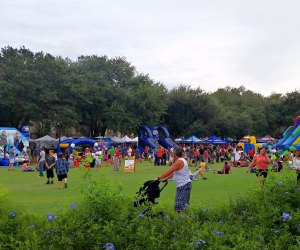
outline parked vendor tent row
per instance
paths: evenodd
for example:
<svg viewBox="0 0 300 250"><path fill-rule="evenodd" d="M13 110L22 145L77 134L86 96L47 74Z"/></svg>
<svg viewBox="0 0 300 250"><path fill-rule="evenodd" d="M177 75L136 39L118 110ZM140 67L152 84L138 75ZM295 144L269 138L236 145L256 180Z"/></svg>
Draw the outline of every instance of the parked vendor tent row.
<svg viewBox="0 0 300 250"><path fill-rule="evenodd" d="M223 140L215 136L212 136L208 138L202 139L200 139L193 135L194 136L189 137L185 139L186 138L181 138L175 139L175 142L180 143L185 143L202 144L227 144L226 140Z"/></svg>
<svg viewBox="0 0 300 250"><path fill-rule="evenodd" d="M30 138L29 143L35 145L37 147L44 147L48 149L56 149L58 145L59 141L63 141L67 139L72 139L74 138L63 136L59 138L54 138L48 135L46 135L37 139L31 139Z"/></svg>
<svg viewBox="0 0 300 250"><path fill-rule="evenodd" d="M74 139L70 137L62 136L59 140L58 138L54 138L48 135L46 135L42 137L37 139L31 139L29 140L30 144L35 146L38 147L44 147L47 149L56 149L59 143L69 139ZM101 141L103 141L116 144L133 143L135 143L134 144L138 142L138 137L132 139L127 136L125 136L121 138L115 136L111 138L95 138L98 139Z"/></svg>
<svg viewBox="0 0 300 250"><path fill-rule="evenodd" d="M115 136L110 138L115 144L131 143L138 143L138 137L136 137L132 139L130 138L127 135L125 136L121 138Z"/></svg>

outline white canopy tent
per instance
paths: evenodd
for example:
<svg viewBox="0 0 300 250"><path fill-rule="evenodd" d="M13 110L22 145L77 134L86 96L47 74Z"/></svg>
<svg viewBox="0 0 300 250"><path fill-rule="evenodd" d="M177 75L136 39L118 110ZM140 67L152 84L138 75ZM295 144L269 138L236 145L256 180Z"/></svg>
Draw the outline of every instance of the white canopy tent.
<svg viewBox="0 0 300 250"><path fill-rule="evenodd" d="M120 139L120 142L123 143L131 143L132 141L133 140L126 135Z"/></svg>
<svg viewBox="0 0 300 250"><path fill-rule="evenodd" d="M122 143L121 138L114 136L110 138L114 143Z"/></svg>
<svg viewBox="0 0 300 250"><path fill-rule="evenodd" d="M59 140L48 135L46 135L42 137L34 140L31 139L30 142L31 143L37 144L35 145L39 147L44 147L48 149L55 149L57 147Z"/></svg>
<svg viewBox="0 0 300 250"><path fill-rule="evenodd" d="M68 139L74 139L72 137L62 136L61 138L60 136L60 141L62 141Z"/></svg>
<svg viewBox="0 0 300 250"><path fill-rule="evenodd" d="M138 137L136 137L132 139L133 144L134 143L138 143Z"/></svg>

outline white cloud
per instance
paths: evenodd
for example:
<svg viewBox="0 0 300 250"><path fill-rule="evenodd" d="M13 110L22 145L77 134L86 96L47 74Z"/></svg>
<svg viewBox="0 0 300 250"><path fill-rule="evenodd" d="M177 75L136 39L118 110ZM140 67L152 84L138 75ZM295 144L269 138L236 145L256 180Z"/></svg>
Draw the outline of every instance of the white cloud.
<svg viewBox="0 0 300 250"><path fill-rule="evenodd" d="M212 1L181 0L147 1L129 0L125 1L119 0L106 1L90 0L85 1L77 0L17 0L1 2L0 28L1 32L0 41L1 48L8 45L16 47L24 46L34 51L42 51L75 59L80 55L97 54L111 57L118 56L125 56L136 67L139 72L147 73L154 79L163 83L170 88L180 84L184 83L210 91L229 85L235 87L242 85L251 90L267 95L273 92L284 93L296 89L300 81L300 50L298 45L300 41L298 10L300 6L300 2L293 0L288 1L276 0Z"/></svg>

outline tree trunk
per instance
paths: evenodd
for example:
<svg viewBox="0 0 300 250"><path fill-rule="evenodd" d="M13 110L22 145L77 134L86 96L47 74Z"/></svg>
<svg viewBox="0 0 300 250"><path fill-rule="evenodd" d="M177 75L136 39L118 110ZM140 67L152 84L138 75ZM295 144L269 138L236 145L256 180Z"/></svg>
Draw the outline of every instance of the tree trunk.
<svg viewBox="0 0 300 250"><path fill-rule="evenodd" d="M104 137L107 129L107 125L106 127L105 125L101 127L101 136Z"/></svg>

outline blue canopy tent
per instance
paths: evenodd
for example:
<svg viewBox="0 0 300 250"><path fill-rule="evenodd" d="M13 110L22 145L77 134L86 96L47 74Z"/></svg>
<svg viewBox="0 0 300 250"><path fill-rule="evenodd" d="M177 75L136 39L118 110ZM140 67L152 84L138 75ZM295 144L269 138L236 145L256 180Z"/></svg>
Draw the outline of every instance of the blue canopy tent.
<svg viewBox="0 0 300 250"><path fill-rule="evenodd" d="M198 138L197 137L193 135L194 136L192 136L188 138L183 140L183 142L188 143L202 143L203 141Z"/></svg>
<svg viewBox="0 0 300 250"><path fill-rule="evenodd" d="M219 138L215 136L213 136L209 137L209 138L205 140L205 143L212 144L226 144L226 141Z"/></svg>

